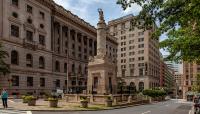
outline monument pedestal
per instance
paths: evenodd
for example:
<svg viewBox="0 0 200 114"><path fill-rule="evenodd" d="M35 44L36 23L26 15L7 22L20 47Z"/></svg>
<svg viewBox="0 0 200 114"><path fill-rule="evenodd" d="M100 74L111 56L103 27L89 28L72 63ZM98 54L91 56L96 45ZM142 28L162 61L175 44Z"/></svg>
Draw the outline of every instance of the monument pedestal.
<svg viewBox="0 0 200 114"><path fill-rule="evenodd" d="M88 65L88 84L87 88L88 94L99 94L103 95L114 94L117 92L117 88L116 71L116 64L114 63L105 56L102 56L98 55L93 58L90 58L90 61Z"/></svg>

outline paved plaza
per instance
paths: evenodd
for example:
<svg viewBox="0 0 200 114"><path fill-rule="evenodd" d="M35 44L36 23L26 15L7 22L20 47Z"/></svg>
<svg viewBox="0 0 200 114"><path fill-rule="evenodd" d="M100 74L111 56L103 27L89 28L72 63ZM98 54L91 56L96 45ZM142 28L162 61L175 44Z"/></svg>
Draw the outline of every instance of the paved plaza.
<svg viewBox="0 0 200 114"><path fill-rule="evenodd" d="M9 108L7 109L6 110L1 108L0 110L0 114L56 114L95 114L123 114L121 113L128 114L190 114L192 108L192 104L191 102L187 102L183 100L172 100L161 102L154 103L145 105L133 106L124 108L114 109L105 110L95 111L70 111L70 109L76 105L71 104L67 106L69 107L67 109L65 106L66 110L61 110L64 108L57 108L53 110L45 111L28 111L34 109L31 107L29 107L20 103L20 100L9 100ZM16 109L12 106L16 105L17 104L19 105L14 107L17 107L20 109ZM59 105L63 105L62 101ZM45 107L41 107L39 108L43 108ZM41 101L40 101L38 102L43 102ZM1 105L0 105L1 107L3 106ZM19 108L19 107L21 107L23 108ZM48 109L47 106L46 109ZM98 110L98 108L95 109Z"/></svg>

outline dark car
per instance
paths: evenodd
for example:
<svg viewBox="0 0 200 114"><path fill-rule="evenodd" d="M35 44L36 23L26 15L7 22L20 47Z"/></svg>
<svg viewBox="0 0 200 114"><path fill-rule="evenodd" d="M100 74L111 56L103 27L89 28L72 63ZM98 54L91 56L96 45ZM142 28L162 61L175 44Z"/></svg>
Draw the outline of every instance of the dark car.
<svg viewBox="0 0 200 114"><path fill-rule="evenodd" d="M196 97L195 99L194 97L194 104L195 114L199 114L198 113L200 110L200 97Z"/></svg>

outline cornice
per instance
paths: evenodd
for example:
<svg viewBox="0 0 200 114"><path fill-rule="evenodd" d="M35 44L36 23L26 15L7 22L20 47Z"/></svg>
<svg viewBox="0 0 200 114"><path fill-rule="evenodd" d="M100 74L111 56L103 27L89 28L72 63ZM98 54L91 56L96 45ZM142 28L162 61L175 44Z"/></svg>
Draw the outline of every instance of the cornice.
<svg viewBox="0 0 200 114"><path fill-rule="evenodd" d="M52 0L35 0L38 2L47 7L51 9L51 13L53 16L57 16L64 20L73 24L76 26L77 26L85 30L86 32L91 33L92 33L92 35L96 36L97 34L97 29L93 26L84 20L80 18L76 15L72 13L68 10L67 10L61 6L57 4ZM110 38L113 36L108 36L108 41L110 41L115 44L117 45L117 41L113 38Z"/></svg>

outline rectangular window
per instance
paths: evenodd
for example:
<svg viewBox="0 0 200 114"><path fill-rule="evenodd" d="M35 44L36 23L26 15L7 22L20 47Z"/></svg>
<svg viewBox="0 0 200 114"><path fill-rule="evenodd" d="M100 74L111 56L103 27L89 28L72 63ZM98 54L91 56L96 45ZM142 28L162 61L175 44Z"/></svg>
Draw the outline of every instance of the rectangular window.
<svg viewBox="0 0 200 114"><path fill-rule="evenodd" d="M141 67L139 70L139 76L143 76L143 69Z"/></svg>
<svg viewBox="0 0 200 114"><path fill-rule="evenodd" d="M114 31L117 31L117 26L114 26Z"/></svg>
<svg viewBox="0 0 200 114"><path fill-rule="evenodd" d="M95 90L97 88L99 84L97 83L99 82L98 77L94 77L94 85L93 83Z"/></svg>
<svg viewBox="0 0 200 114"><path fill-rule="evenodd" d="M32 87L33 85L33 77L27 77L27 85L28 87Z"/></svg>
<svg viewBox="0 0 200 114"><path fill-rule="evenodd" d="M129 54L130 56L135 54L134 50L133 52L129 52Z"/></svg>
<svg viewBox="0 0 200 114"><path fill-rule="evenodd" d="M40 11L39 13L41 18L41 19L45 19L45 14L44 13Z"/></svg>
<svg viewBox="0 0 200 114"><path fill-rule="evenodd" d="M138 42L140 42L144 41L144 38L140 38L139 37Z"/></svg>
<svg viewBox="0 0 200 114"><path fill-rule="evenodd" d="M140 44L139 43L138 48L144 48L144 44Z"/></svg>
<svg viewBox="0 0 200 114"><path fill-rule="evenodd" d="M130 69L130 75L133 76L134 74L134 69Z"/></svg>
<svg viewBox="0 0 200 114"><path fill-rule="evenodd" d="M134 48L134 46L129 46L129 50L135 49Z"/></svg>
<svg viewBox="0 0 200 114"><path fill-rule="evenodd" d="M43 35L39 35L39 44L44 45L45 45L45 36Z"/></svg>
<svg viewBox="0 0 200 114"><path fill-rule="evenodd" d="M134 40L130 40L129 43L129 44L133 44L134 42Z"/></svg>
<svg viewBox="0 0 200 114"><path fill-rule="evenodd" d="M19 76L12 76L12 86L19 86Z"/></svg>
<svg viewBox="0 0 200 114"><path fill-rule="evenodd" d="M134 37L136 35L134 34L129 34L129 37Z"/></svg>
<svg viewBox="0 0 200 114"><path fill-rule="evenodd" d="M139 68L140 67L143 67L144 65L144 63L138 63Z"/></svg>
<svg viewBox="0 0 200 114"><path fill-rule="evenodd" d="M123 69L122 72L122 77L125 77L125 71L127 70Z"/></svg>
<svg viewBox="0 0 200 114"><path fill-rule="evenodd" d="M12 5L17 6L18 6L18 0L12 0Z"/></svg>
<svg viewBox="0 0 200 114"><path fill-rule="evenodd" d="M144 32L138 32L138 36L144 35Z"/></svg>
<svg viewBox="0 0 200 114"><path fill-rule="evenodd" d="M60 87L60 80L58 78L56 81L56 87Z"/></svg>
<svg viewBox="0 0 200 114"><path fill-rule="evenodd" d="M78 48L79 52L81 52L81 48L82 49L80 45Z"/></svg>
<svg viewBox="0 0 200 114"><path fill-rule="evenodd" d="M91 38L89 41L89 47L92 47L93 42Z"/></svg>
<svg viewBox="0 0 200 114"><path fill-rule="evenodd" d="M27 12L32 14L32 12L33 8L29 5L27 5Z"/></svg>
<svg viewBox="0 0 200 114"><path fill-rule="evenodd" d="M138 57L138 59L139 61L144 60L144 57Z"/></svg>
<svg viewBox="0 0 200 114"><path fill-rule="evenodd" d="M40 78L40 87L45 87L45 78Z"/></svg>
<svg viewBox="0 0 200 114"><path fill-rule="evenodd" d="M134 68L134 64L129 64L130 69L131 68Z"/></svg>
<svg viewBox="0 0 200 114"><path fill-rule="evenodd" d="M133 58L129 58L129 62L134 62L135 59Z"/></svg>
<svg viewBox="0 0 200 114"><path fill-rule="evenodd" d="M122 23L121 25L121 29L125 29L125 23Z"/></svg>
<svg viewBox="0 0 200 114"><path fill-rule="evenodd" d="M144 52L144 50L140 50L139 49L138 54L143 54Z"/></svg>
<svg viewBox="0 0 200 114"><path fill-rule="evenodd" d="M26 31L26 37L28 41L32 42L33 40L33 32L29 31Z"/></svg>
<svg viewBox="0 0 200 114"><path fill-rule="evenodd" d="M19 37L19 27L14 25L11 25L11 36L18 37Z"/></svg>

